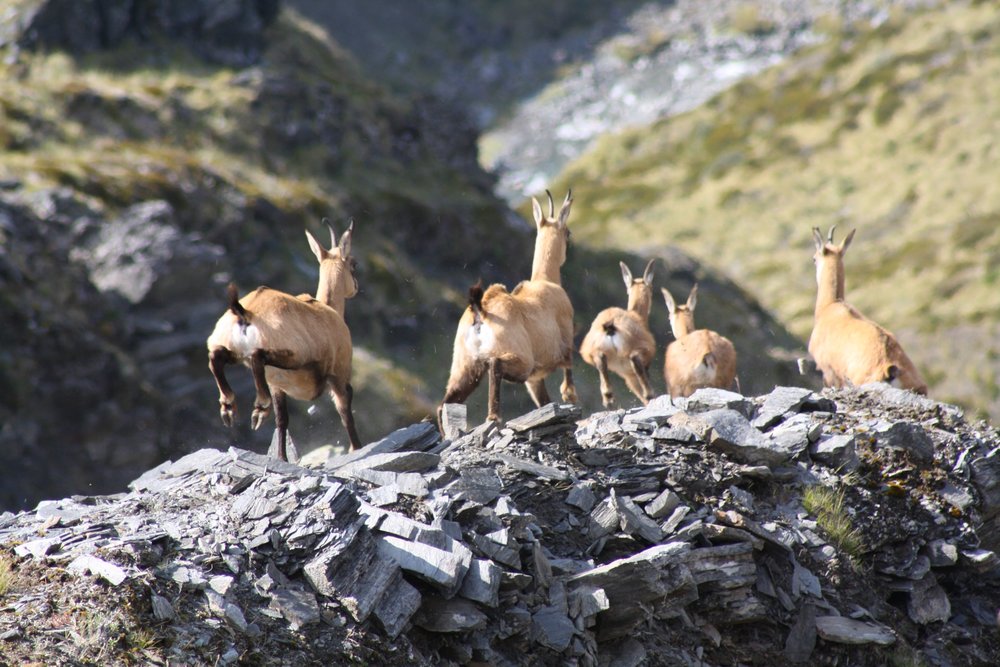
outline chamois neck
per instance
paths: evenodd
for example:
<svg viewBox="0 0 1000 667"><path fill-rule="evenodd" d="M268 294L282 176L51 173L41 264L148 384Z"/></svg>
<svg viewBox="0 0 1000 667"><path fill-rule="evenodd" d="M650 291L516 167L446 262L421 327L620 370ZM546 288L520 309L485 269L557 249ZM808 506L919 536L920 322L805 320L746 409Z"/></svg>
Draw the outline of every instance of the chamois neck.
<svg viewBox="0 0 1000 667"><path fill-rule="evenodd" d="M634 312L645 321L648 321L651 307L652 297L651 290L643 284L638 285L634 285L629 289L627 310Z"/></svg>
<svg viewBox="0 0 1000 667"><path fill-rule="evenodd" d="M351 279L349 271L343 262L331 262L335 266L331 266L324 262L320 268L320 277L315 298L343 315L346 300L350 286L348 283Z"/></svg>
<svg viewBox="0 0 1000 667"><path fill-rule="evenodd" d="M674 335L675 339L680 339L695 330L693 313L686 311L677 311L670 317L672 331Z"/></svg>
<svg viewBox="0 0 1000 667"><path fill-rule="evenodd" d="M845 279L843 261L839 256L823 257L817 266L817 296L815 309L817 313L826 306L837 301L843 301L845 293Z"/></svg>
<svg viewBox="0 0 1000 667"><path fill-rule="evenodd" d="M565 260L565 239L561 230L554 226L547 226L539 229L536 238L532 268L531 280L545 280L561 285L560 269Z"/></svg>

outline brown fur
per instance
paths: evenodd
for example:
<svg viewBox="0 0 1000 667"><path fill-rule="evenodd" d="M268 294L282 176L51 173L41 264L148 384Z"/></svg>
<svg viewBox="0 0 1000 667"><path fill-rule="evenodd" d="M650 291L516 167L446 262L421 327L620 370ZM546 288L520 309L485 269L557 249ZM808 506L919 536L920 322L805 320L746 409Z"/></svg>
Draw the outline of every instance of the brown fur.
<svg viewBox="0 0 1000 667"><path fill-rule="evenodd" d="M813 228L816 250L814 256L817 268L817 298L814 316L814 325L808 348L824 378L824 385L833 387L858 386L873 382L886 382L922 394L927 394L927 385L893 334L867 318L844 300L845 290L845 275L843 257L854 236L853 230L840 245L832 243L834 227L825 242L818 228Z"/></svg>
<svg viewBox="0 0 1000 667"><path fill-rule="evenodd" d="M655 353L655 342L647 324L652 300L653 259L649 261L641 278L633 279L631 272L624 263L620 263L628 294L628 308L611 307L600 312L594 320L580 347L580 356L587 363L596 367L600 376L603 405L609 408L615 403L607 372L609 369L624 379L628 387L644 405L652 398L653 393L648 380L648 367Z"/></svg>
<svg viewBox="0 0 1000 667"><path fill-rule="evenodd" d="M540 406L550 401L543 379L557 368L564 368L564 380L561 387L562 400L576 402L576 394L571 372L573 345L573 308L565 291L559 283L559 269L565 260L568 235L567 222L572 199L569 192L557 217L549 194L550 215L545 219L537 200L532 200L537 232L532 279L520 283L511 293L501 284L491 285L479 298L470 290L471 303L461 317L456 334L450 376L442 403L464 402L479 384L485 374L489 373L489 420L500 421L499 386L502 380L525 383L534 402Z"/></svg>
<svg viewBox="0 0 1000 667"><path fill-rule="evenodd" d="M345 300L358 292L349 255L353 225L331 250L326 250L306 231L309 243L320 264L320 278L317 293L323 300L304 294L295 296L266 287L260 287L234 303L235 287L229 290L230 306L218 321L207 341L211 369L220 390L220 414L227 427L232 425L235 412L235 396L225 377L224 366L230 363L241 363L250 367L254 375L256 395L251 422L255 429L260 427L271 408L273 396L279 441L279 456L286 459L287 412L284 406L285 396L308 401L314 400L325 390L329 390L347 431L352 449L360 446L351 408L353 390L351 386L352 344L350 333L342 315Z"/></svg>
<svg viewBox="0 0 1000 667"><path fill-rule="evenodd" d="M687 397L700 388L711 387L723 389L732 389L736 380L737 355L733 344L726 338L713 331L705 329L695 330L693 316L697 299L697 283L691 291L686 304L677 306L667 289L661 289L670 314L671 326L676 340L668 346L665 357L664 374L669 394L673 397Z"/></svg>

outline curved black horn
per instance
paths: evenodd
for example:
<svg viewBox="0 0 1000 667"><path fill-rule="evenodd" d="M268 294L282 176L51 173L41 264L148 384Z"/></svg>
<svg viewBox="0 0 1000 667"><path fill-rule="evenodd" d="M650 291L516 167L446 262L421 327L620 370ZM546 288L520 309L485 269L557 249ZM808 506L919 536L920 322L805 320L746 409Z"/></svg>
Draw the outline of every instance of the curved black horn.
<svg viewBox="0 0 1000 667"><path fill-rule="evenodd" d="M827 241L832 244L833 242L834 233L836 229L836 225L834 225L830 228Z"/></svg>
<svg viewBox="0 0 1000 667"><path fill-rule="evenodd" d="M548 217L552 219L555 215L553 198L550 191L546 188L546 193L548 198L549 208L549 212Z"/></svg>

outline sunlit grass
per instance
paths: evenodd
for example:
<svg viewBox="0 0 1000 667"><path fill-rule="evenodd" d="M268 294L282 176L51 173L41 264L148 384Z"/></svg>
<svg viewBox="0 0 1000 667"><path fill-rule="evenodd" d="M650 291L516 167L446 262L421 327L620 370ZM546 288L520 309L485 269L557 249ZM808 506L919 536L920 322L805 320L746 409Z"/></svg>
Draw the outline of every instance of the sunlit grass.
<svg viewBox="0 0 1000 667"><path fill-rule="evenodd" d="M831 543L848 555L853 563L863 551L863 542L860 534L854 526L851 518L844 509L844 493L843 489L835 491L826 487L815 485L806 488L803 494L803 505L808 513L816 517L817 524L827 535Z"/></svg>

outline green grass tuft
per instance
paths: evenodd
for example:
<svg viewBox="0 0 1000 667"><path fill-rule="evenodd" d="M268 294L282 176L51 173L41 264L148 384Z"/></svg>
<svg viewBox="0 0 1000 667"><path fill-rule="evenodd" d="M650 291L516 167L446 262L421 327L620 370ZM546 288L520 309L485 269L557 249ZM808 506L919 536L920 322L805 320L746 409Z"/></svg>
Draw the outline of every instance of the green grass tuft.
<svg viewBox="0 0 1000 667"><path fill-rule="evenodd" d="M803 505L808 512L815 517L819 526L827 535L831 543L847 554L853 563L859 557L863 550L863 542L860 533L856 530L850 517L844 509L844 493L843 489L835 491L826 487L816 485L807 487L803 495Z"/></svg>

